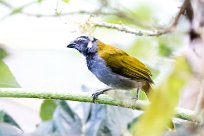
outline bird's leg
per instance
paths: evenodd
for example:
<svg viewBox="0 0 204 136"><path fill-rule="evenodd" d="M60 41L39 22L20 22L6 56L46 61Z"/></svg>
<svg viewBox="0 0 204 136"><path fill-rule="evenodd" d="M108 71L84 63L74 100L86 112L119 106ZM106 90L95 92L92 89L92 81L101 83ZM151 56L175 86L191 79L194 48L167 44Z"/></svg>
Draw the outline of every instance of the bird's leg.
<svg viewBox="0 0 204 136"><path fill-rule="evenodd" d="M99 95L103 94L103 93L108 91L112 89L113 88L107 88L103 90L92 94L93 100L93 102L94 104Z"/></svg>
<svg viewBox="0 0 204 136"><path fill-rule="evenodd" d="M136 93L135 97L134 95L132 99L136 101L139 99L139 94L140 88L137 88Z"/></svg>
<svg viewBox="0 0 204 136"><path fill-rule="evenodd" d="M139 92L140 88L137 88L136 93L136 102L139 98Z"/></svg>

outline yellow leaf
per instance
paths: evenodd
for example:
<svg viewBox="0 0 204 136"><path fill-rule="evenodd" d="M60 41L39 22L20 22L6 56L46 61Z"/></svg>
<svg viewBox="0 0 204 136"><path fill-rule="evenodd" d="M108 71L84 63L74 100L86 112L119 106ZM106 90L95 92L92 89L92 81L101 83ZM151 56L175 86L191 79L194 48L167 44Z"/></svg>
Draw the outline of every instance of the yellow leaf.
<svg viewBox="0 0 204 136"><path fill-rule="evenodd" d="M140 119L133 127L132 129L131 129L134 136L161 136L165 129L167 129L170 125L172 121L172 118L175 113L175 108L177 105L179 99L179 95L186 82L187 82L190 76L191 70L185 58L183 57L178 57L174 63L174 67L166 79L159 87L154 89L152 94L151 97L151 102L149 106L145 111L143 116Z"/></svg>

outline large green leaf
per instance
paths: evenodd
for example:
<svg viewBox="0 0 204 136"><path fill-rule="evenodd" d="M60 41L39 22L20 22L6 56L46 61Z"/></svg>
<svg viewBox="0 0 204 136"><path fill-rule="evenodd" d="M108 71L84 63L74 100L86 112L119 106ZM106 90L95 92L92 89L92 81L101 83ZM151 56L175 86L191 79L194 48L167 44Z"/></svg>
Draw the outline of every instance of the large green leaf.
<svg viewBox="0 0 204 136"><path fill-rule="evenodd" d="M133 135L138 136L142 135L143 136L161 136L164 131L170 124L172 122L172 118L175 112L175 108L177 104L179 99L179 95L183 87L184 87L190 76L191 70L189 65L184 57L180 57L176 59L174 66L167 79L163 81L159 87L155 89L153 93L152 92L151 102L148 108L146 109L144 114L138 122L132 127L132 131Z"/></svg>
<svg viewBox="0 0 204 136"><path fill-rule="evenodd" d="M12 74L7 65L1 60L0 61L0 87L3 88L16 88L20 87L20 86L13 75Z"/></svg>

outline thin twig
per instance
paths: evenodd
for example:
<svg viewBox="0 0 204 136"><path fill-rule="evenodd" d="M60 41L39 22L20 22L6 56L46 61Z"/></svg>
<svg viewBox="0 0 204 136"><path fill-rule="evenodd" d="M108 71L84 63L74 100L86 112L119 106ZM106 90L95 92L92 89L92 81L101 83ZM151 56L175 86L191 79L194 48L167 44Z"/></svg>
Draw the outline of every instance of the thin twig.
<svg viewBox="0 0 204 136"><path fill-rule="evenodd" d="M79 92L81 93L62 91L67 93L52 93L54 92L58 92L55 90L35 90L19 88L0 88L0 97L4 97L21 98L30 98L47 99L51 99L68 100L73 101L86 102L93 103L92 99L92 95L89 93L85 93ZM100 104L104 104L108 105L117 106L139 110L144 110L148 105L148 103L143 101L138 100L137 102L123 101L125 100L116 99L109 97L106 95L100 95L96 101L96 103ZM199 122L199 120L200 119L196 118L196 112L194 111L178 108L176 111L175 117L186 120L195 122Z"/></svg>
<svg viewBox="0 0 204 136"><path fill-rule="evenodd" d="M165 31L155 31L157 30L153 31L141 30L137 30L133 28L123 25L119 24L115 24L99 21L93 21L93 24L97 27L101 27L113 29L123 32L129 33L132 34L139 36L159 36L165 33Z"/></svg>

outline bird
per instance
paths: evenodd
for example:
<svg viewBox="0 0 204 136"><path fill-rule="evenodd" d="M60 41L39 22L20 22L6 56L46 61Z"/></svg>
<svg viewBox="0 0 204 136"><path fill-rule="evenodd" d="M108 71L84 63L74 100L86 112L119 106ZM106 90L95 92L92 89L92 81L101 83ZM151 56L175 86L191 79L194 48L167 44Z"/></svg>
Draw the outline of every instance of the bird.
<svg viewBox="0 0 204 136"><path fill-rule="evenodd" d="M102 94L107 91L115 89L116 90L129 90L136 89L136 100L138 100L140 90L144 91L148 97L148 95L151 89L151 85L154 83L151 77L152 77L151 71L149 69L146 65L136 58L130 55L124 51L120 49L110 45L106 44L94 37L90 36L85 36L83 35L76 38L67 45L68 48L73 48L77 50L82 54L85 56L88 69L102 82L108 86L110 87L108 88L103 90L92 94L94 104L100 94Z"/></svg>

